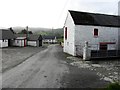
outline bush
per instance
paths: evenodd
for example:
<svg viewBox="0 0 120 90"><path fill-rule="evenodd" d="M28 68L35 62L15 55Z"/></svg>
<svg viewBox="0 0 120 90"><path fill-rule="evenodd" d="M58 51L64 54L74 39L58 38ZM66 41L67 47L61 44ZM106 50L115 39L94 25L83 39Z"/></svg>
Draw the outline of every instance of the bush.
<svg viewBox="0 0 120 90"><path fill-rule="evenodd" d="M113 83L109 85L108 86L106 90L120 90L120 86L119 83Z"/></svg>

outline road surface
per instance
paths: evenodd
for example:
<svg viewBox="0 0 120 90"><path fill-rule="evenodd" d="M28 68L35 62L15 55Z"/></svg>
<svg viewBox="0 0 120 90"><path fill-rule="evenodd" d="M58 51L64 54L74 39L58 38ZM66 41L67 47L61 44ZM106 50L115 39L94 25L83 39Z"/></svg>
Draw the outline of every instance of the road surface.
<svg viewBox="0 0 120 90"><path fill-rule="evenodd" d="M68 65L65 60L66 60L66 56L62 51L62 50L61 46L57 45L49 45L48 48L40 52L29 58L25 61L19 65L3 73L2 78L2 87L5 88L73 88L86 88L90 87L92 88L105 87L108 83L104 81L99 80L99 77L95 74L97 73L86 69L79 69L76 67Z"/></svg>

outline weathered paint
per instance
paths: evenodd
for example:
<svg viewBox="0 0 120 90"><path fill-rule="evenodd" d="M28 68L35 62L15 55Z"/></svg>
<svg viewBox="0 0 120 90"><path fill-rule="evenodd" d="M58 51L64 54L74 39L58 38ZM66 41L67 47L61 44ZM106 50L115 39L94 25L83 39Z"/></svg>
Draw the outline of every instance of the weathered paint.
<svg viewBox="0 0 120 90"><path fill-rule="evenodd" d="M0 41L0 47L8 47L8 40L3 40L5 41L1 40Z"/></svg>

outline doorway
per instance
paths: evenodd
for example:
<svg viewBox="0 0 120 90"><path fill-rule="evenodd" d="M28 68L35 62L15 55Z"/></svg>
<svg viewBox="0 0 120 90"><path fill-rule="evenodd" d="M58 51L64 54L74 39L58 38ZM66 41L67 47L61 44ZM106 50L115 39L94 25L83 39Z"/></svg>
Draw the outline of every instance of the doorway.
<svg viewBox="0 0 120 90"><path fill-rule="evenodd" d="M42 40L39 40L39 47L42 46Z"/></svg>
<svg viewBox="0 0 120 90"><path fill-rule="evenodd" d="M8 39L8 46L11 46L11 41L12 40Z"/></svg>

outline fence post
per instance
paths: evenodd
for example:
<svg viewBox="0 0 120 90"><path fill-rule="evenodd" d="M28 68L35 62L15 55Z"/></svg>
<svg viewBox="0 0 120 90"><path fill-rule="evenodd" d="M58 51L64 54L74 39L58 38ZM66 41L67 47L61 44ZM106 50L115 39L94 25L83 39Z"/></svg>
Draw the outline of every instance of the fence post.
<svg viewBox="0 0 120 90"><path fill-rule="evenodd" d="M88 47L88 43L89 42L85 41L85 45L83 49L83 60L90 60L91 56L91 51Z"/></svg>

